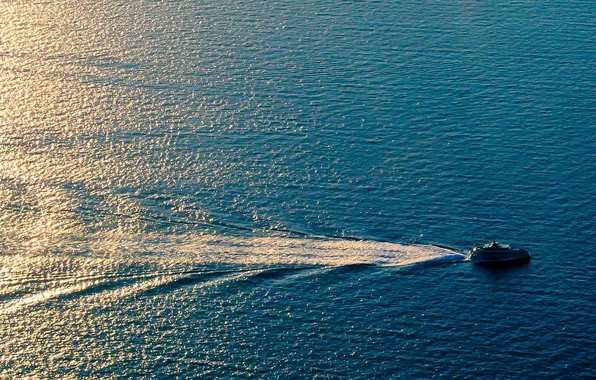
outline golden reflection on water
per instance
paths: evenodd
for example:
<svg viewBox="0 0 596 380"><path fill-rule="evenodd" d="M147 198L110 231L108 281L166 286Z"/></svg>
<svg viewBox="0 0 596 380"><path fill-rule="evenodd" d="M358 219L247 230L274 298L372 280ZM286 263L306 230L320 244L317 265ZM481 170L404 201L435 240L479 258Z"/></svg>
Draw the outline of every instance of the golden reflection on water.
<svg viewBox="0 0 596 380"><path fill-rule="evenodd" d="M4 2L0 4L1 46L0 65L0 250L4 253L42 253L55 249L62 250L74 241L83 240L99 231L114 234L137 233L143 224L138 216L147 210L135 197L136 192L152 192L154 184L168 184L174 188L179 178L216 186L233 167L214 155L210 157L196 153L196 144L182 153L168 154L172 150L186 149L184 140L172 140L181 133L174 130L189 124L187 118L193 117L193 128L213 128L214 121L224 123L223 114L234 111L222 110L226 100L212 100L191 89L183 102L172 104L167 97L187 84L187 78L170 79L171 86L163 79L169 71L161 70L172 63L169 54L149 55L157 21L169 22L176 9L154 10L160 4L138 3L125 4L115 13L109 2L65 1L54 4L27 2ZM200 54L196 54L186 71L203 70ZM209 113L211 120L200 118Z"/></svg>
<svg viewBox="0 0 596 380"><path fill-rule="evenodd" d="M79 195L96 196L105 208L136 209L135 204L128 199L111 197L108 190L110 182L129 175L138 177L139 167L124 166L120 156L128 150L121 142L109 143L113 132L131 124L118 122L135 118L129 114L134 108L134 102L127 100L127 93L116 85L101 80L102 72L98 67L87 63L94 56L109 56L120 52L109 43L96 8L80 6L75 2L65 1L50 7L43 3L21 2L4 2L0 4L1 46L0 71L0 250L6 254L23 253L33 254L64 245L81 234L84 229L82 221L76 219L73 210L81 205ZM112 43L121 43L121 39L112 39ZM117 223L121 227L126 221Z"/></svg>

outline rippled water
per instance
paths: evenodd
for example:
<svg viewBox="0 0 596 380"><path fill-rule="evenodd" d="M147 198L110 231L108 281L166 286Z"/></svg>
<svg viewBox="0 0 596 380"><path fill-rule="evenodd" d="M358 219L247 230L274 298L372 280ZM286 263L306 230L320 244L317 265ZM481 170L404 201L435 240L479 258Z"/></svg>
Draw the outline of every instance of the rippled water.
<svg viewBox="0 0 596 380"><path fill-rule="evenodd" d="M0 1L0 322L0 377L217 377L428 378L433 376L507 378L596 378L595 253L592 242L596 237L596 9L591 2L560 1L493 3L476 2L318 1L30 1ZM495 238L525 247L534 255L530 264L504 268L479 268L464 260L467 249Z"/></svg>

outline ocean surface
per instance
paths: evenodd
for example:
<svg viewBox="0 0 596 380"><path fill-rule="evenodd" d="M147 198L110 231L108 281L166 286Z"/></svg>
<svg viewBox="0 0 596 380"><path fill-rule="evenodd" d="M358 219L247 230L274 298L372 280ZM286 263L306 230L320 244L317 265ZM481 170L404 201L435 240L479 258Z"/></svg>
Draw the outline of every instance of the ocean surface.
<svg viewBox="0 0 596 380"><path fill-rule="evenodd" d="M592 1L487 1L169 0L1 0L0 11L0 378L391 378L596 379L596 4ZM494 239L526 248L534 255L530 263L496 268L477 266L465 259L470 248Z"/></svg>

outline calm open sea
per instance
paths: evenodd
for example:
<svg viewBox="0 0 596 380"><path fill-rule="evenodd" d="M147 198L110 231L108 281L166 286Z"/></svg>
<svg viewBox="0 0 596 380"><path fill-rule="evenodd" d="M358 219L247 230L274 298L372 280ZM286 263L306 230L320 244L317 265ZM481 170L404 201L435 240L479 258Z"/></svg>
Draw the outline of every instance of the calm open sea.
<svg viewBox="0 0 596 380"><path fill-rule="evenodd" d="M146 377L367 378L596 378L596 4L592 1L482 1L180 0L176 1L84 0L0 1L0 378ZM531 263L503 268L482 268L464 259L469 248L494 239L526 248L534 254Z"/></svg>

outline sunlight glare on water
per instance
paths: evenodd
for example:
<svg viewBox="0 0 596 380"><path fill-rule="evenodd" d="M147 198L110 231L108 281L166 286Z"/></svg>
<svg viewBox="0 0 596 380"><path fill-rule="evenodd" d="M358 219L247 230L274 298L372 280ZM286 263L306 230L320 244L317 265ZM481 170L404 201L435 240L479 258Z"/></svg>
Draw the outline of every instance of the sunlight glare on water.
<svg viewBox="0 0 596 380"><path fill-rule="evenodd" d="M0 378L136 377L381 378L487 377L492 378L594 378L594 256L584 247L595 238L596 173L594 5L586 1L490 2L341 1L315 0L228 1L18 0L0 2L0 325ZM495 239L530 249L533 259L529 264L504 268L477 267L463 259L470 247Z"/></svg>

